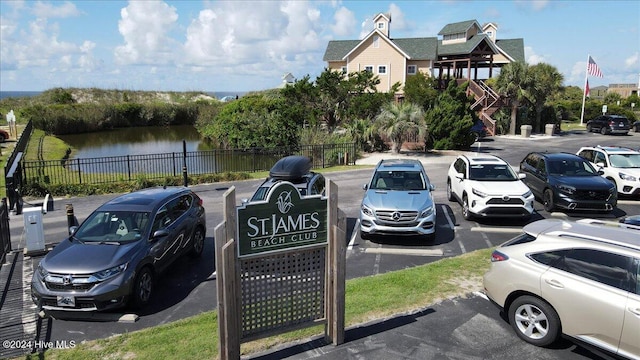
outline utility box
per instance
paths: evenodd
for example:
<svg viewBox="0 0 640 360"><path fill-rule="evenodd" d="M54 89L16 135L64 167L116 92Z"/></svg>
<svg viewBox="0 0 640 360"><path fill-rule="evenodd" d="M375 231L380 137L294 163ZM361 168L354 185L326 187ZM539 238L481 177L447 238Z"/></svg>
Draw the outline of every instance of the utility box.
<svg viewBox="0 0 640 360"><path fill-rule="evenodd" d="M525 138L529 138L531 134L532 130L532 126L530 125L522 125L521 128L521 136Z"/></svg>
<svg viewBox="0 0 640 360"><path fill-rule="evenodd" d="M30 255L44 253L45 251L45 246L43 224L43 207L30 207L23 209L26 242L25 255Z"/></svg>

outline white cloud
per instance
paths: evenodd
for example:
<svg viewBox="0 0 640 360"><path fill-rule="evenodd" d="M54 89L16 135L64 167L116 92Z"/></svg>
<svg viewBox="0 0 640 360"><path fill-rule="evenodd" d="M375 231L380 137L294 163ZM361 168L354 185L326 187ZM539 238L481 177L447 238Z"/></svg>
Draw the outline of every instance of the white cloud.
<svg viewBox="0 0 640 360"><path fill-rule="evenodd" d="M412 27L406 19L404 14L400 8L395 3L390 3L388 11L391 15L391 30L397 30L402 31L410 29Z"/></svg>
<svg viewBox="0 0 640 360"><path fill-rule="evenodd" d="M66 1L59 6L55 6L54 3L46 3L39 1L34 4L32 11L35 16L39 18L64 18L77 16L81 14L81 13L72 2Z"/></svg>
<svg viewBox="0 0 640 360"><path fill-rule="evenodd" d="M346 36L354 32L356 28L356 20L353 12L348 9L344 7L340 7L334 14L335 23L330 26L334 34L338 36Z"/></svg>
<svg viewBox="0 0 640 360"><path fill-rule="evenodd" d="M529 65L533 65L547 61L545 57L541 55L536 54L533 49L534 48L525 46L525 57L526 61Z"/></svg>
<svg viewBox="0 0 640 360"><path fill-rule="evenodd" d="M626 59L625 60L625 66L627 69L632 68L637 66L639 61L640 53L636 52Z"/></svg>
<svg viewBox="0 0 640 360"><path fill-rule="evenodd" d="M169 62L177 44L168 34L178 19L177 9L159 1L130 1L127 7L121 10L121 18L118 23L119 32L123 36L125 44L115 48L115 57L117 64L165 64Z"/></svg>

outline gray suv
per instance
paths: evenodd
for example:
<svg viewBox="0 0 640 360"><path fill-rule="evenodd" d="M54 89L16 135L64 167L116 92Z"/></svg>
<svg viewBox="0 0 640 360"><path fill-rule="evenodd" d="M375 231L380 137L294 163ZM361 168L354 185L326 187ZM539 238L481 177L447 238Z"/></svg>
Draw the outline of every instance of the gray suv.
<svg viewBox="0 0 640 360"><path fill-rule="evenodd" d="M34 272L31 284L32 301L45 310L88 311L98 311L125 306L142 307L148 303L153 293L155 278L161 273L169 269L171 264L183 254L189 254L198 257L203 251L206 227L205 212L202 201L194 192L184 187L168 187L147 189L119 196L100 206L78 227L71 227L71 235L57 245L40 262Z"/></svg>
<svg viewBox="0 0 640 360"><path fill-rule="evenodd" d="M422 165L418 160L404 159L390 159L380 161L377 165L369 182L364 185L365 194L361 204L360 219L360 235L362 239L368 239L372 235L418 235L431 239L435 238L436 224L436 209L432 194L435 187L430 181Z"/></svg>

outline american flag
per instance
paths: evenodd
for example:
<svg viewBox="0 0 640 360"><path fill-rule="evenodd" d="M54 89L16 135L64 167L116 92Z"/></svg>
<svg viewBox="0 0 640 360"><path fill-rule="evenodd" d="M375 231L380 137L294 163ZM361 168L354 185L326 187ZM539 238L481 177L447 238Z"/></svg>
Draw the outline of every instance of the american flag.
<svg viewBox="0 0 640 360"><path fill-rule="evenodd" d="M589 58L587 68L588 75L599 77L603 77L603 75L598 66L592 58L590 55Z"/></svg>

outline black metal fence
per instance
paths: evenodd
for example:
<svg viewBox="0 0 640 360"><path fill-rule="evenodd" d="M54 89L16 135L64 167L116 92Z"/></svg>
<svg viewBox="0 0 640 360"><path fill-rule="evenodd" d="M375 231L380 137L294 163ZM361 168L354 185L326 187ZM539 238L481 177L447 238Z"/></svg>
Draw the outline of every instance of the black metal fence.
<svg viewBox="0 0 640 360"><path fill-rule="evenodd" d="M9 211L6 198L2 198L0 202L0 264L4 264L6 260L6 255L12 250L11 245L10 231L9 222Z"/></svg>
<svg viewBox="0 0 640 360"><path fill-rule="evenodd" d="M20 165L21 177L24 185L37 183L42 184L96 184L132 181L142 177L149 180L189 174L195 175L230 172L249 172L268 171L277 160L284 156L293 155L303 155L312 158L314 168L321 168L339 165L354 165L356 158L356 143L343 143L341 144L303 145L294 149L283 148L220 149L207 151L181 152L155 154L73 159L53 161L22 161Z"/></svg>

